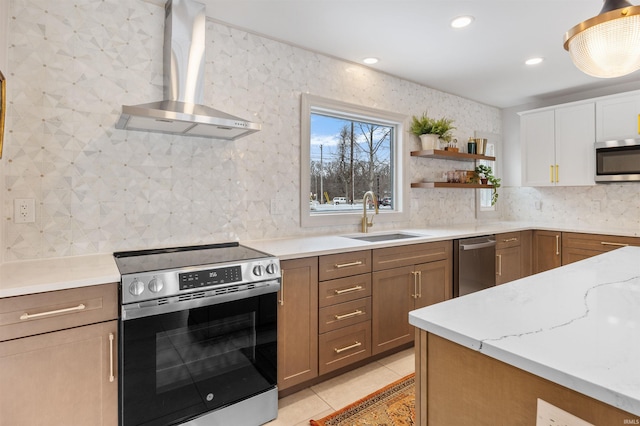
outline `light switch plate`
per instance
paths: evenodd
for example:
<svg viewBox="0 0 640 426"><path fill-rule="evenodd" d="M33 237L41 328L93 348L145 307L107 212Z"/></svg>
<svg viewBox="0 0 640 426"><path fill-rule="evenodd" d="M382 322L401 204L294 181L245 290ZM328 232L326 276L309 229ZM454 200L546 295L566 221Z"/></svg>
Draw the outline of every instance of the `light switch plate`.
<svg viewBox="0 0 640 426"><path fill-rule="evenodd" d="M563 410L539 398L537 400L537 415L536 426L594 426L594 425L579 418L574 415Z"/></svg>

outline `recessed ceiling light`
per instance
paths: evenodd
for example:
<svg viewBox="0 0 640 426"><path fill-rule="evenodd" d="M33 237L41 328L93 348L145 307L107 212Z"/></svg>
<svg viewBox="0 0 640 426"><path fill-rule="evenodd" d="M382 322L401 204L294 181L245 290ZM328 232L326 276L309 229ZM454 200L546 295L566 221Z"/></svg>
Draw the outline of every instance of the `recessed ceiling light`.
<svg viewBox="0 0 640 426"><path fill-rule="evenodd" d="M542 61L543 63L543 58L541 57L534 57L525 61L525 64L528 65L536 65L541 63Z"/></svg>
<svg viewBox="0 0 640 426"><path fill-rule="evenodd" d="M453 19L450 24L452 28L463 28L469 25L473 22L474 18L471 16L460 16Z"/></svg>
<svg viewBox="0 0 640 426"><path fill-rule="evenodd" d="M377 63L379 61L378 58L370 57L366 58L362 61L366 64L370 64L369 65Z"/></svg>

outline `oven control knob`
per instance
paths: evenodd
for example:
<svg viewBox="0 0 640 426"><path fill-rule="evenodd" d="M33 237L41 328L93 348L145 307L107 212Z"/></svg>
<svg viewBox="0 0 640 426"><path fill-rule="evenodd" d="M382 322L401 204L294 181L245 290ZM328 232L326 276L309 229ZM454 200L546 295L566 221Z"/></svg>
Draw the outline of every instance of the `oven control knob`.
<svg viewBox="0 0 640 426"><path fill-rule="evenodd" d="M148 285L149 290L154 293L158 293L162 290L164 285L162 280L160 279L152 278Z"/></svg>
<svg viewBox="0 0 640 426"><path fill-rule="evenodd" d="M278 271L276 271L276 267L275 263L272 263L266 266L266 272L269 274L274 274Z"/></svg>
<svg viewBox="0 0 640 426"><path fill-rule="evenodd" d="M258 277L263 275L263 269L262 265L258 265L253 268L253 274Z"/></svg>
<svg viewBox="0 0 640 426"><path fill-rule="evenodd" d="M138 279L134 279L132 283L131 283L129 287L129 291L132 295L137 296L143 293L145 287L143 282L139 281Z"/></svg>

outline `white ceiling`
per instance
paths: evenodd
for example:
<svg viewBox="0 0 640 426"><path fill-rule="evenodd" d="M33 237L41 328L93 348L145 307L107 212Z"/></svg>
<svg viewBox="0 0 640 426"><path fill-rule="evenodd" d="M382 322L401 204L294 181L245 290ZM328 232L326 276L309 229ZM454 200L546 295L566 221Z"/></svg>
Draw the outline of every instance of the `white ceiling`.
<svg viewBox="0 0 640 426"><path fill-rule="evenodd" d="M199 0L207 5L207 16L217 21L307 49L360 64L365 57L373 56L381 59L372 68L446 92L497 107L504 108L618 84L638 81L640 74L636 73L621 78L605 80L588 76L577 70L562 45L564 33L574 25L599 13L602 3L598 0L480 0L466 1L444 0ZM455 30L448 25L453 17L471 14L476 19L467 29ZM531 56L542 56L546 60L533 68L523 64Z"/></svg>

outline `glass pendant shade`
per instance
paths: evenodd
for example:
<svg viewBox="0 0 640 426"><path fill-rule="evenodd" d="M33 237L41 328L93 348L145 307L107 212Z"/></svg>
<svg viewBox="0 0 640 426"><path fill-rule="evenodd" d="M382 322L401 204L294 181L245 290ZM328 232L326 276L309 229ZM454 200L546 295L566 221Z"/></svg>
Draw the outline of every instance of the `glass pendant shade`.
<svg viewBox="0 0 640 426"><path fill-rule="evenodd" d="M591 76L603 78L611 78L623 76L640 69L640 6L632 6L628 2L612 1L606 0L600 15L578 24L566 33L564 47L569 53L572 60L578 69Z"/></svg>

